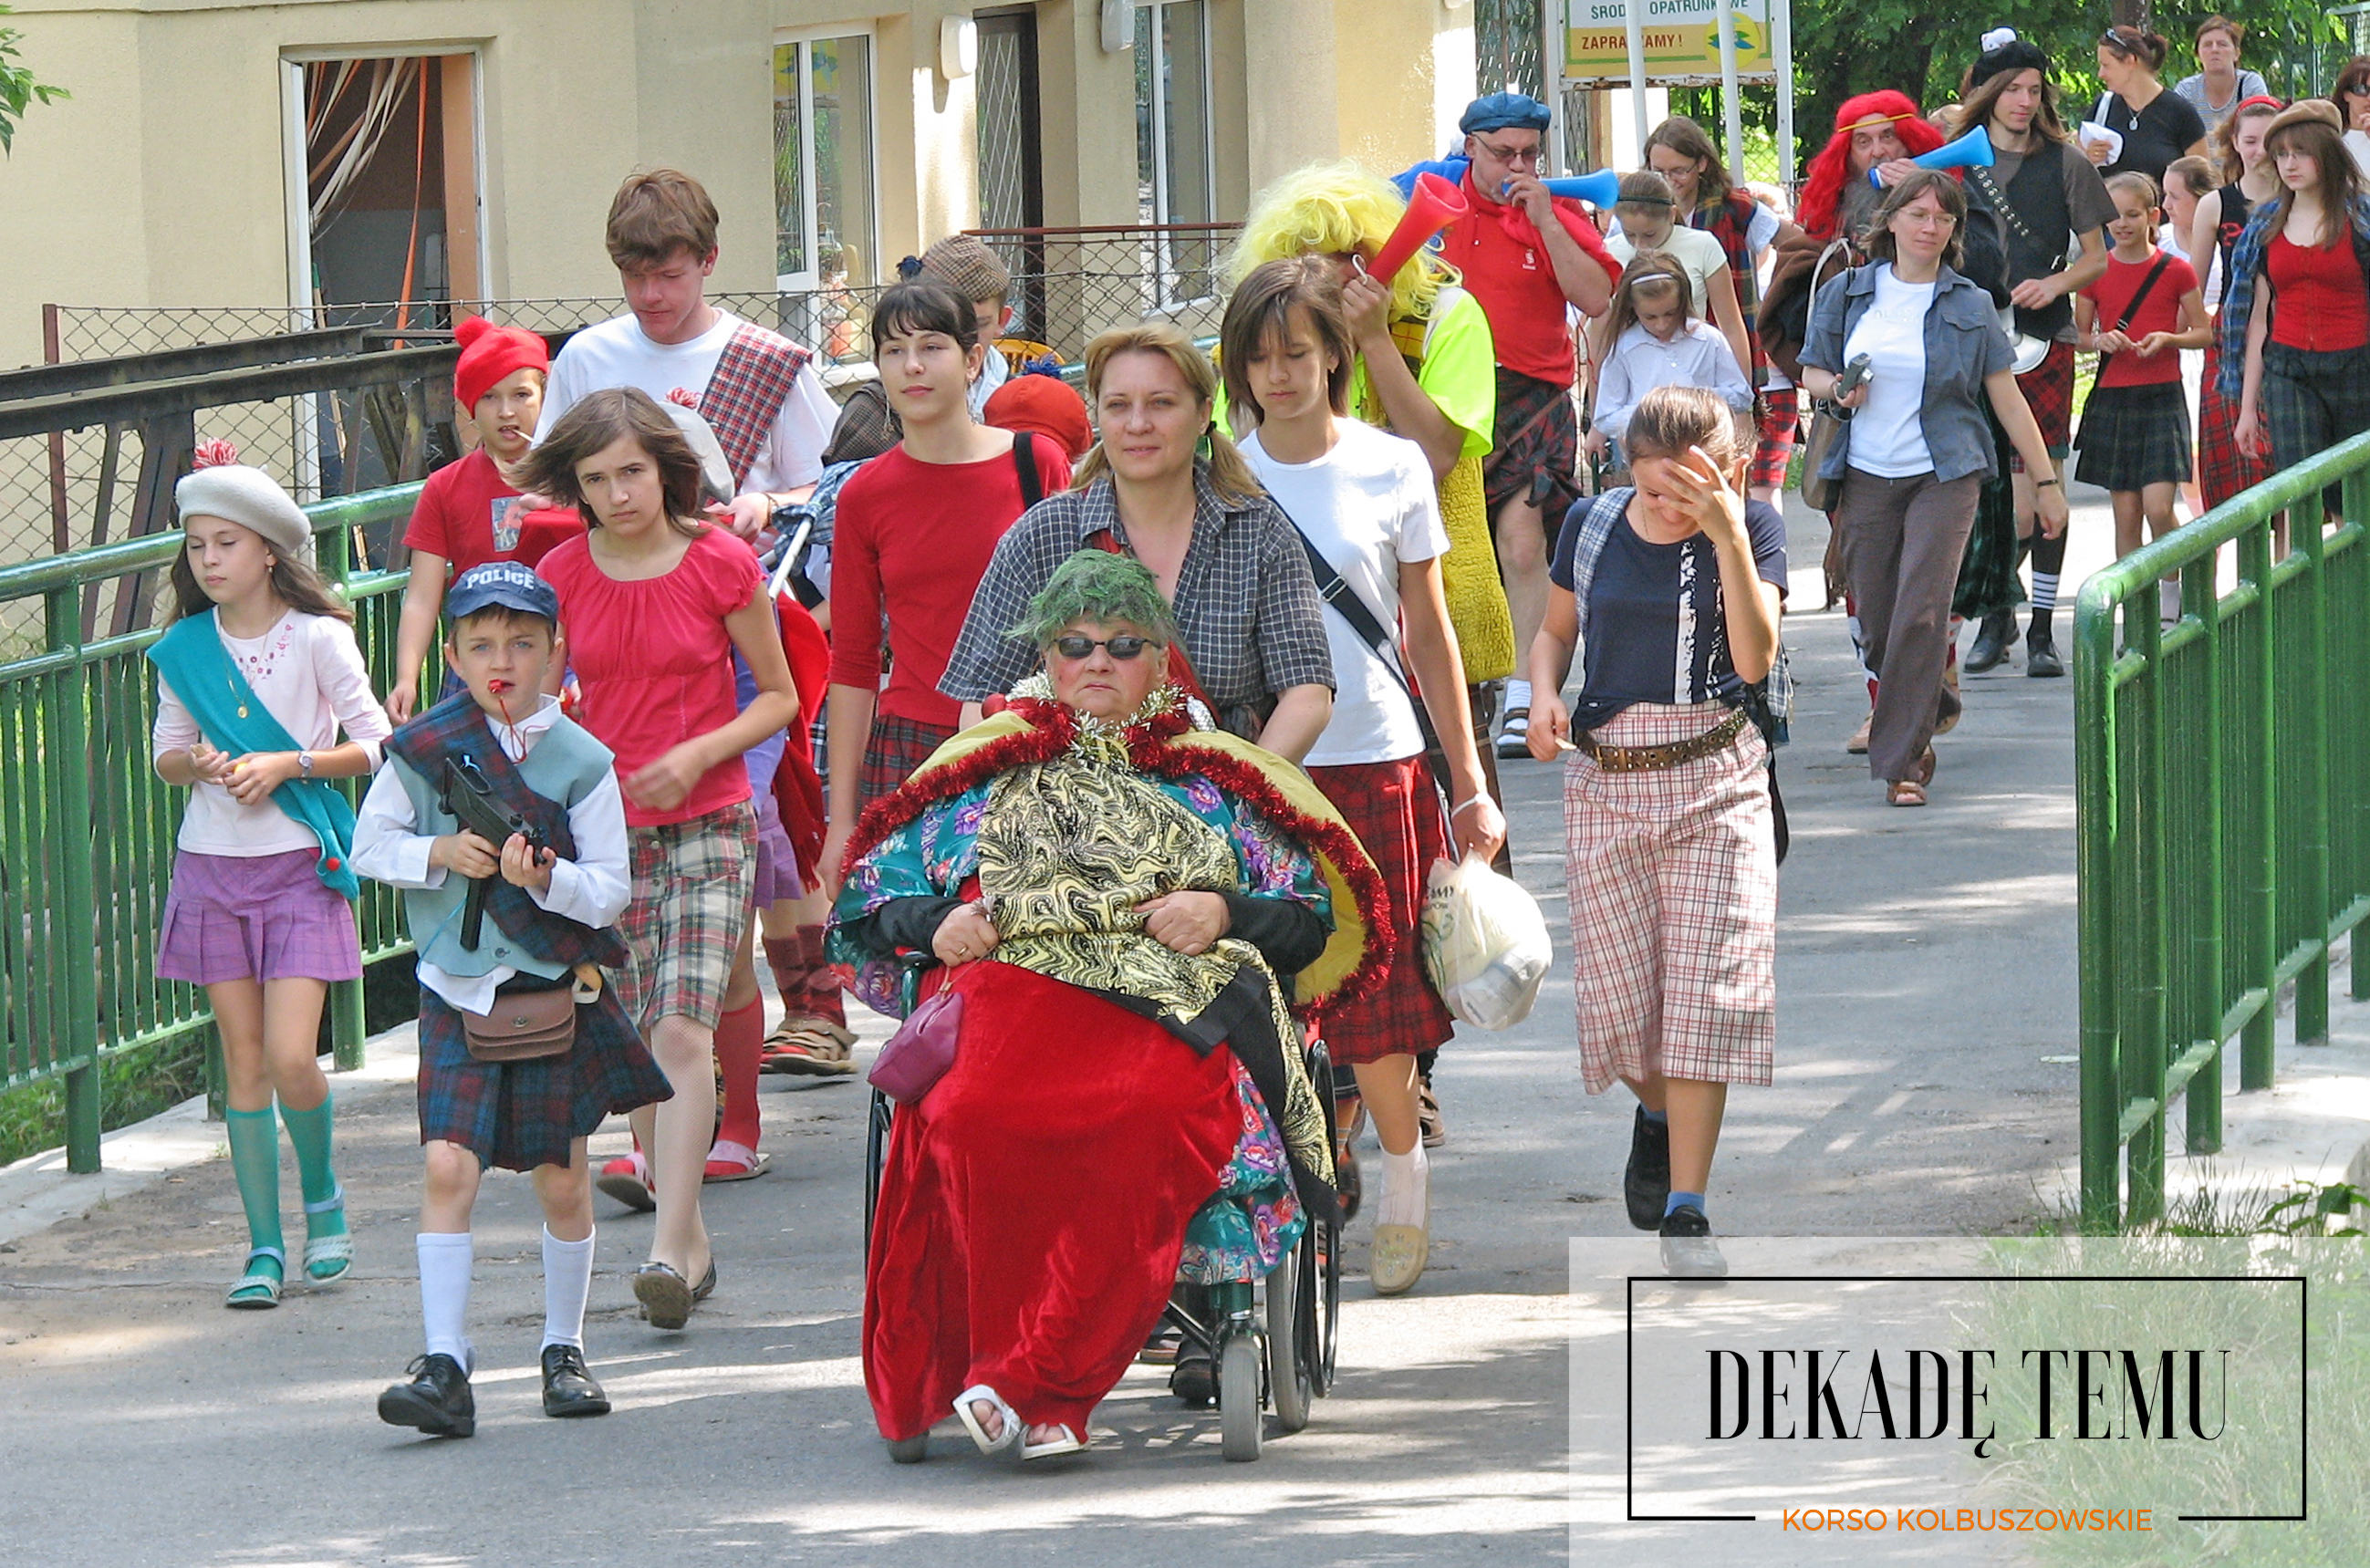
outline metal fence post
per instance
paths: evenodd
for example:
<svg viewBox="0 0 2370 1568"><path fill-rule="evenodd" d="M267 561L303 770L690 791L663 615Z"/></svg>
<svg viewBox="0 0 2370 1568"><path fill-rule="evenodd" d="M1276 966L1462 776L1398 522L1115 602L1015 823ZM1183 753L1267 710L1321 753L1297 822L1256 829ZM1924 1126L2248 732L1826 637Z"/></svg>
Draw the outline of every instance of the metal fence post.
<svg viewBox="0 0 2370 1568"><path fill-rule="evenodd" d="M46 948L63 980L63 1020L70 1036L58 1055L80 1059L63 1073L68 1170L93 1173L100 1169L101 1107L96 953L83 951L82 942L94 940L95 901L91 847L92 821L86 671L81 661L81 595L78 587L67 586L45 594L45 644L49 652L71 655L69 663L47 675L42 769L52 807L48 878L53 899Z"/></svg>
<svg viewBox="0 0 2370 1568"><path fill-rule="evenodd" d="M2201 721L2194 744L2203 751L2197 788L2205 892L2203 906L2192 905L2192 935L2187 962L2190 1002L2181 1018L2184 1051L2196 1043L2219 1040L2226 1004L2225 926L2226 863L2225 858L2222 714L2223 629L2215 599L2216 554L2208 554L2182 571L2183 614L2198 616L2203 635L2198 650ZM2185 1147L2191 1155L2216 1153L2222 1148L2222 1061L2219 1050L2191 1077L2186 1095Z"/></svg>
<svg viewBox="0 0 2370 1568"><path fill-rule="evenodd" d="M2112 1233L2118 1227L2121 1204L2119 1124L2121 1103L2117 1054L2116 979L2113 954L2118 898L2114 877L2116 709L2112 701L2113 629L2107 617L2077 616L2075 629L2077 849L2080 894L2077 904L2079 1024L2081 1226L2088 1233Z"/></svg>
<svg viewBox="0 0 2370 1568"><path fill-rule="evenodd" d="M367 1030L363 980L332 982L328 1000L335 1070L346 1073L362 1067ZM352 572L352 528L342 524L315 533L316 560L321 574L343 601L351 603L350 584Z"/></svg>
<svg viewBox="0 0 2370 1568"><path fill-rule="evenodd" d="M2295 1037L2300 1046L2328 1043L2330 963L2326 941L2331 915L2330 793L2328 769L2329 727L2335 717L2329 711L2327 670L2329 654L2328 572L2320 498L2317 492L2303 497L2289 509L2291 538L2307 558L2303 600L2307 623L2303 667L2289 673L2303 687L2295 695L2296 734L2287 737L2287 759L2302 772L2303 837L2299 846L2307 939L2319 943L2319 951L2296 974L2295 995Z"/></svg>
<svg viewBox="0 0 2370 1568"><path fill-rule="evenodd" d="M2244 627L2244 667L2252 676L2244 693L2244 723L2249 734L2248 810L2242 813L2247 918L2242 922L2246 986L2262 990L2264 998L2241 1030L2240 1084L2242 1092L2270 1089L2275 1075L2276 972L2282 955L2277 944L2278 904L2275 755L2277 688L2271 566L2272 523L2269 514L2257 518L2237 539L2239 578L2256 590Z"/></svg>
<svg viewBox="0 0 2370 1568"><path fill-rule="evenodd" d="M2132 862L2134 975L2125 993L2135 1003L2128 1015L2119 1017L2118 1055L2123 1105L2144 1101L2155 1107L2128 1139L2126 1221L2152 1221L2163 1213L2166 1124L2168 926L2166 825L2169 802L2165 737L2170 695L2165 676L2157 585L2151 579L2123 601L2122 621L2126 651L2145 662L2145 678L2134 681L2127 692L2138 731L2134 810L2128 826L2134 851Z"/></svg>

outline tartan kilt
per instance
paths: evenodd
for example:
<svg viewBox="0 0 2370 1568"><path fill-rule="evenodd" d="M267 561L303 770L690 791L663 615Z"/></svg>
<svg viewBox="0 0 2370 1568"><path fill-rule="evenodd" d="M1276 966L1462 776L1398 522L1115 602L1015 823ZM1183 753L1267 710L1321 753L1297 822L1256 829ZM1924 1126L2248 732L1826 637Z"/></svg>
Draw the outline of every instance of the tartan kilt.
<svg viewBox="0 0 2370 1568"><path fill-rule="evenodd" d="M1580 436L1577 412L1570 387L1558 386L1501 366L1496 370L1496 407L1493 448L1484 462L1485 501L1492 521L1509 501L1528 499L1536 478L1545 473L1551 480L1551 490L1540 505L1551 540L1565 511L1581 495L1577 478Z"/></svg>
<svg viewBox="0 0 2370 1568"><path fill-rule="evenodd" d="M2045 445L2053 456L2062 457L2070 448L2076 362L2074 347L2070 341L2054 341L2044 360L2032 371L2015 378L2034 417ZM2013 458L2015 471L2024 471L2020 454Z"/></svg>
<svg viewBox="0 0 2370 1568"><path fill-rule="evenodd" d="M2204 350L2204 365L2198 412L2198 478L2204 505L2209 511L2270 477L2272 471L2268 456L2251 456L2239 448L2234 433L2239 407L2218 391L2220 349L2217 336Z"/></svg>
<svg viewBox="0 0 2370 1568"><path fill-rule="evenodd" d="M1422 756L1379 763L1311 767L1308 775L1341 815L1374 861L1386 888L1396 940L1393 958L1376 987L1359 1000L1317 1010L1317 1024L1336 1065L1378 1062L1388 1056L1418 1054L1444 1044L1454 1033L1454 1021L1423 970L1420 924L1432 862L1453 858L1442 801Z"/></svg>
<svg viewBox="0 0 2370 1568"><path fill-rule="evenodd" d="M2083 409L2076 478L2114 491L2136 491L2150 484L2186 482L2191 477L2190 427L2185 392L2179 382L2093 388Z"/></svg>
<svg viewBox="0 0 2370 1568"><path fill-rule="evenodd" d="M1799 434L1799 389L1791 386L1764 388L1763 411L1758 422L1757 437L1748 478L1748 486L1783 490Z"/></svg>
<svg viewBox="0 0 2370 1568"><path fill-rule="evenodd" d="M938 748L957 732L955 726L940 726L892 715L876 715L865 749L859 778L859 811L898 789Z"/></svg>
<svg viewBox="0 0 2370 1568"><path fill-rule="evenodd" d="M468 1052L461 1013L426 986L421 987L419 1029L418 1104L421 1142L441 1139L470 1149L484 1166L527 1172L541 1165L567 1165L572 1139L592 1135L607 1116L669 1099L673 1090L624 1010L613 986L604 986L597 1002L578 1007L577 1043L563 1055L512 1062L480 1062Z"/></svg>

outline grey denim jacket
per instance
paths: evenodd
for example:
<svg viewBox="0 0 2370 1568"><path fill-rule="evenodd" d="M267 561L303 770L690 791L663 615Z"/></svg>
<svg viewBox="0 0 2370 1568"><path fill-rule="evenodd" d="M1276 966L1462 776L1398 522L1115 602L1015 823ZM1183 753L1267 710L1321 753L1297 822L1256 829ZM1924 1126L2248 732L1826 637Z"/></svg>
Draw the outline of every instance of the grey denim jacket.
<svg viewBox="0 0 2370 1568"><path fill-rule="evenodd" d="M1989 375L2012 367L2012 351L1987 291L1944 265L1925 320L1926 381L1920 424L1938 481L1948 481L1970 474L1993 475L1994 444L1985 412L1988 399L1982 384ZM1853 329L1874 301L1876 262L1830 281L1816 299L1801 363L1841 374L1845 362L1843 349ZM1821 478L1840 479L1848 465L1850 424L1847 422L1821 467Z"/></svg>

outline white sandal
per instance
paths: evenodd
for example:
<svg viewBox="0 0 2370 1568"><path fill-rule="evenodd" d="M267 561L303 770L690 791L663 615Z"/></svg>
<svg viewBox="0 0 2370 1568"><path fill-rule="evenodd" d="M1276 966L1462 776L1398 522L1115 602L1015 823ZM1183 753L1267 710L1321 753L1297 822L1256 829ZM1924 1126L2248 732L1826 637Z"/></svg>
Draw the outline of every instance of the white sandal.
<svg viewBox="0 0 2370 1568"><path fill-rule="evenodd" d="M282 1297L285 1269L285 1252L278 1247L259 1247L251 1249L243 1266L242 1277L225 1294L224 1307L236 1309L256 1309L276 1308ZM257 1261L266 1259L280 1266L282 1277L255 1271Z"/></svg>
<svg viewBox="0 0 2370 1568"><path fill-rule="evenodd" d="M355 1255L351 1229L330 1236L308 1237L301 1258L307 1281L315 1285L324 1285L341 1279L351 1269ZM346 1196L341 1184L328 1200L303 1205L308 1220L315 1215L343 1211ZM327 1273L317 1272L316 1265L322 1263L334 1264Z"/></svg>
<svg viewBox="0 0 2370 1568"><path fill-rule="evenodd" d="M956 1395L952 1408L982 1454L993 1457L1009 1450L1020 1440L1024 1429L1016 1412L995 1390L984 1385L976 1385ZM992 1438L972 1407L975 1401L988 1403L1001 1419L1002 1434Z"/></svg>
<svg viewBox="0 0 2370 1568"><path fill-rule="evenodd" d="M1087 1443L1065 1424L1055 1425L1057 1435L1041 1443L1030 1444L1024 1439L1021 1450L1022 1460L1034 1460L1083 1451Z"/></svg>

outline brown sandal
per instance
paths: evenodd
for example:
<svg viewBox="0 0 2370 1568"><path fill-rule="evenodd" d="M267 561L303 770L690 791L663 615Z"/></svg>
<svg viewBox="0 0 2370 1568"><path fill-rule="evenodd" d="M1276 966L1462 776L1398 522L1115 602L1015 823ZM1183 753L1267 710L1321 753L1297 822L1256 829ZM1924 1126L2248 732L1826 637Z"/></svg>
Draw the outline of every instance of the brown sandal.
<svg viewBox="0 0 2370 1568"><path fill-rule="evenodd" d="M1923 782L1912 779L1892 781L1888 785L1887 803L1895 807L1923 807L1928 802Z"/></svg>

